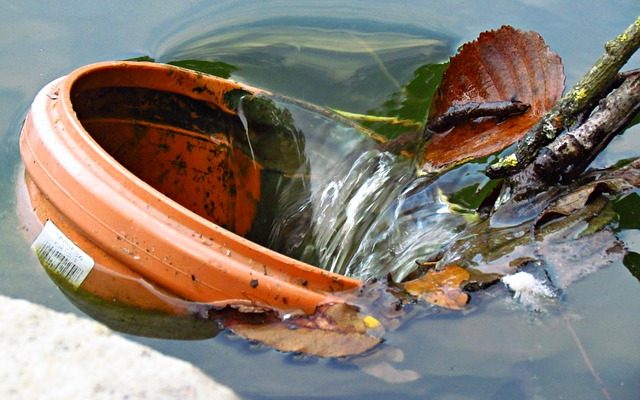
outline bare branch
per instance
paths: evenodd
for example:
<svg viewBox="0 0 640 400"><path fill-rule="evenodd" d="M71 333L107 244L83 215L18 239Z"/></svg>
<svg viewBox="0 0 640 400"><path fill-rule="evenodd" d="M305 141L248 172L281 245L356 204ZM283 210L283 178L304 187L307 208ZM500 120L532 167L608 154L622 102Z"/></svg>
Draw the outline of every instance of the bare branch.
<svg viewBox="0 0 640 400"><path fill-rule="evenodd" d="M605 53L575 86L559 100L557 104L536 124L518 144L514 154L489 166L486 172L490 177L504 177L524 168L535 158L540 148L554 140L559 133L573 124L580 114L598 99L609 85L614 81L619 70L637 50L640 46L640 16L619 36L605 44Z"/></svg>
<svg viewBox="0 0 640 400"><path fill-rule="evenodd" d="M514 200L527 196L560 181L573 179L585 169L592 160L609 142L616 135L625 128L630 121L640 110L640 71L632 75L628 75L621 85L600 102L598 108L585 123L573 131L568 132L558 138L548 146L542 148L533 162L523 170L509 178L511 184L514 188Z"/></svg>

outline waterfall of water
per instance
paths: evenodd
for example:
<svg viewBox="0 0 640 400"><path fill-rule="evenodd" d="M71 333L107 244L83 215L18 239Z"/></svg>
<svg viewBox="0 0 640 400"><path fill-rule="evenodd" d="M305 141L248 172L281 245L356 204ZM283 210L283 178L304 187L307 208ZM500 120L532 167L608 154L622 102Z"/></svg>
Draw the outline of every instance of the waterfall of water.
<svg viewBox="0 0 640 400"><path fill-rule="evenodd" d="M295 151L289 154L282 152L282 146L270 149L254 144L252 148L261 163L260 153L275 151L280 159L290 159L305 155L297 161L297 170L284 170L272 189L277 193L275 203L263 206L277 209L272 212L273 218L266 228L270 230L267 245L275 250L318 266L327 270L367 280L391 275L400 281L416 268L416 260L433 256L467 224L463 217L450 211L448 205L438 196L436 176L416 177L413 161L383 150L354 126L281 99L270 99L279 110L286 110L288 127L278 130L289 135L288 143L296 143ZM246 115L249 128L248 139L260 133L251 128L251 117ZM245 114L250 114L250 105L245 103L243 109Z"/></svg>

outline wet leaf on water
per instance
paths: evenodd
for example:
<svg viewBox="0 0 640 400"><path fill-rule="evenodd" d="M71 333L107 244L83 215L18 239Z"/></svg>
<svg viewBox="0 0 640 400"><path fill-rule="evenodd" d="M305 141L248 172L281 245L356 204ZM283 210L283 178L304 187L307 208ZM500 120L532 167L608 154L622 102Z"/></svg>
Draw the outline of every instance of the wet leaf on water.
<svg viewBox="0 0 640 400"><path fill-rule="evenodd" d="M413 121L421 126L424 124L430 105L431 100L439 85L448 63L443 63L439 64L424 64L414 71L412 80L409 82L399 91L390 96L379 108L368 110L366 114L391 117L404 121ZM389 139L394 139L408 132L415 131L417 127L398 124L391 124L380 121L363 121L362 124L368 128L372 129Z"/></svg>
<svg viewBox="0 0 640 400"><path fill-rule="evenodd" d="M460 123L447 132L434 134L425 147L423 160L429 167L438 169L470 159L486 156L505 148L523 136L555 103L564 90L564 75L562 63L559 56L552 52L538 33L521 31L509 26L504 26L498 30L483 32L475 41L465 44L451 61L431 105L429 116L430 122L454 107L459 107L471 102L477 103L517 101L531 105L523 114L509 117L502 121L496 118L482 118Z"/></svg>
<svg viewBox="0 0 640 400"><path fill-rule="evenodd" d="M623 245L615 236L611 230L605 229L589 235L575 238L584 227L579 224L548 235L538 244L537 251L540 257L545 263L548 270L552 272L554 283L557 287L563 289L585 276L622 259L625 253Z"/></svg>
<svg viewBox="0 0 640 400"><path fill-rule="evenodd" d="M596 172L589 175L585 178L592 181L580 186L567 194L562 195L551 205L542 212L538 218L538 225L558 216L568 216L582 209L600 194L607 193L615 194L625 192L640 186L640 160L636 160L623 167L610 170ZM639 197L633 193L621 199L614 204L614 209L618 214L628 212L630 213L628 218L621 219L621 225L626 221L636 221L635 215L639 202L633 200Z"/></svg>
<svg viewBox="0 0 640 400"><path fill-rule="evenodd" d="M617 167L600 173L596 172L596 176L595 179L602 182L606 182L616 192L621 192L632 188L636 188L640 187L640 157L627 163L618 168Z"/></svg>
<svg viewBox="0 0 640 400"><path fill-rule="evenodd" d="M619 219L618 229L633 228L635 226L624 226L625 221L634 221L634 217L622 218L628 211L628 216L636 213L638 202L638 195L634 192L612 204L603 197L601 193L623 194L640 186L640 158L623 167L606 171L598 171L588 175L586 179L595 179L561 198L556 203L547 209L544 213L557 213L565 215L564 219L569 220L583 213L588 221L578 223L586 218L579 218L571 225L563 224L562 219L555 223L562 228L548 233L539 241L537 250L540 256L552 270L558 287L564 288L586 275L621 259L632 273L638 270L633 268L634 253L627 253L622 242L617 238L612 230L606 227L615 217L617 211ZM590 212L584 213L595 206L598 202L606 204Z"/></svg>
<svg viewBox="0 0 640 400"><path fill-rule="evenodd" d="M404 361L405 356L403 350L396 348L387 347L364 357L360 357L352 360L352 363L362 369L362 371L383 381L389 383L405 383L414 381L422 377L417 371L406 369L401 369L393 365L395 363L400 363Z"/></svg>
<svg viewBox="0 0 640 400"><path fill-rule="evenodd" d="M553 219L570 215L584 208L592 199L601 194L607 192L616 192L616 185L608 185L607 182L597 182L592 182L580 187L575 190L563 195L552 204L547 207L538 215L536 225L541 225Z"/></svg>
<svg viewBox="0 0 640 400"><path fill-rule="evenodd" d="M584 207L594 193L601 193L605 187L598 183L594 183L583 186L576 190L561 198L553 205L545 210L544 213L555 213L563 215L569 215L575 211Z"/></svg>
<svg viewBox="0 0 640 400"><path fill-rule="evenodd" d="M356 307L342 303L319 306L314 314L307 316L299 316L284 320L271 317L262 318L253 321L242 318L237 315L225 318L224 325L238 335L247 339L261 343L284 352L297 352L320 357L341 357L361 354L377 346L383 339L370 334L381 329L375 318L361 315Z"/></svg>
<svg viewBox="0 0 640 400"><path fill-rule="evenodd" d="M634 192L616 201L613 207L618 216L618 230L635 229L640 229L640 195Z"/></svg>
<svg viewBox="0 0 640 400"><path fill-rule="evenodd" d="M420 278L410 281L404 283L404 288L411 294L437 306L454 310L460 310L469 302L469 296L463 290L464 285L469 281L471 274L465 269L455 265L450 265L438 270L432 269Z"/></svg>
<svg viewBox="0 0 640 400"><path fill-rule="evenodd" d="M640 281L640 254L633 252L628 252L623 259L623 263L631 273L634 277Z"/></svg>
<svg viewBox="0 0 640 400"><path fill-rule="evenodd" d="M229 78L233 72L237 70L236 66L220 61L210 61L202 60L188 59L186 60L178 60L166 62L168 64L205 73L223 78Z"/></svg>

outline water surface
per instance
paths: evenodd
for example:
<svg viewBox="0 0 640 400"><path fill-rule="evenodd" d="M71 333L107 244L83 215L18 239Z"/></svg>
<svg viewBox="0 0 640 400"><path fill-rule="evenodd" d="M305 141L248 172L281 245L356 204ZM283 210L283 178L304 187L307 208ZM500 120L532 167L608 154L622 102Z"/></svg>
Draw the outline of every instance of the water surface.
<svg viewBox="0 0 640 400"><path fill-rule="evenodd" d="M221 61L233 65L232 78L322 105L358 112L383 109L422 65L444 61L461 43L473 39L478 32L505 24L540 32L553 49L563 56L569 85L577 80L601 53L602 45L640 14L640 6L636 0L582 3L547 0L502 1L483 4L471 1L408 2L401 5L382 1L322 2L303 1L184 3L62 1L52 5L29 1L6 5L0 19L0 47L4 55L0 77L0 288L2 294L28 299L59 310L79 313L46 276L32 252L16 214L14 188L20 166L17 142L21 120L37 90L49 81L81 65L97 61L147 55L162 61L193 59ZM640 301L640 284L620 262L591 275L566 289L559 305L544 314L530 315L512 303L506 290L498 286L473 297L470 310L462 314L436 310L424 305L415 306L400 328L387 334L384 349L364 359L330 361L280 354L224 334L209 340L178 341L130 337L166 353L192 362L215 379L233 388L244 398L350 398L510 399L603 398L601 387L587 365L581 347L613 399L637 399L640 392L640 317L636 309ZM623 158L639 156L638 125L619 138L593 164L604 168ZM482 164L468 164L447 183L450 192L487 181L478 174ZM620 234L631 251L640 252L638 225L632 223ZM397 383L389 383L372 375L372 370ZM634 56L630 65L640 66L639 56Z"/></svg>

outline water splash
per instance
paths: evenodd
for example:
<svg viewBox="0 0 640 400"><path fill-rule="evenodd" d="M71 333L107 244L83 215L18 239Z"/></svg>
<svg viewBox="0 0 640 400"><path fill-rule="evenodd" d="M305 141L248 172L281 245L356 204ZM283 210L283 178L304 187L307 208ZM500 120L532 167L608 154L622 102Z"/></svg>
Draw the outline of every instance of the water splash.
<svg viewBox="0 0 640 400"><path fill-rule="evenodd" d="M354 162L346 161L336 166L333 174L329 174L325 185L320 185L317 191L283 213L287 217L279 221L272 233L272 245L283 238L282 234L290 231L289 223L301 223L290 216L300 212L308 212L306 227L302 235L287 238L278 250L294 254L296 248L302 248L301 257L304 261L313 262L326 270L367 280L392 274L395 280L401 280L416 268L416 260L435 256L448 241L467 224L463 216L451 213L446 204L441 203L433 177L416 178L412 173L411 162L389 153L377 150L370 150L357 157Z"/></svg>
<svg viewBox="0 0 640 400"><path fill-rule="evenodd" d="M244 128L245 134L251 157L253 161L256 161L255 152L254 152L249 133L249 128L247 118L245 114L243 105L245 101L241 100L238 105L237 110L237 114Z"/></svg>
<svg viewBox="0 0 640 400"><path fill-rule="evenodd" d="M261 96L271 104L258 113L255 103L251 112L245 101L244 113L257 159L264 167L279 174L271 186L262 188L275 194L262 207L263 213L271 215L261 228L269 231L265 245L282 253L330 271L363 279L381 278L391 274L397 280L401 280L414 270L418 259L431 258L467 224L463 216L451 212L438 193L437 176L416 177L413 160L383 150L357 127L336 116L324 114L288 99ZM264 126L268 120L271 127L265 133Z"/></svg>

